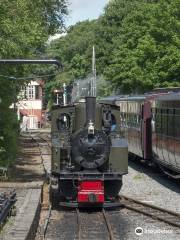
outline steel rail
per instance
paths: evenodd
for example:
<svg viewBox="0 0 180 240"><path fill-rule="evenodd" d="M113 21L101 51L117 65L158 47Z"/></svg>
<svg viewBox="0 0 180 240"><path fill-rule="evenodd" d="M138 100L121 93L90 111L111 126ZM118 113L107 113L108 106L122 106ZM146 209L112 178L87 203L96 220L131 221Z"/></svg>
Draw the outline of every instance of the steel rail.
<svg viewBox="0 0 180 240"><path fill-rule="evenodd" d="M104 209L103 208L101 212L103 216L103 220L104 219L109 235L109 239L111 240L114 240L113 232L111 226L111 225ZM76 208L77 219L78 233L78 240L81 240L81 228L80 213L79 208Z"/></svg>
<svg viewBox="0 0 180 240"><path fill-rule="evenodd" d="M44 160L43 155L45 154L42 153L40 145L38 143L39 153L40 151L41 162L43 166L44 171L47 181L51 180L50 179L50 175L47 170L44 163Z"/></svg>
<svg viewBox="0 0 180 240"><path fill-rule="evenodd" d="M33 134L30 135L31 139L32 139L37 143L38 147L41 160L41 162L43 166L44 172L46 177L46 181L51 182L51 177L46 168L44 162L44 158L42 157L46 154L42 154L44 153L42 152L40 143L38 141L39 138L40 139L44 141L49 145L45 145L51 149L51 147L47 139L43 138L40 134L33 136L31 135ZM45 238L48 227L48 223L49 224L52 211L52 206L50 203L49 207L48 212L45 219L45 222L43 226L42 233L41 231L40 235L44 240ZM36 139L37 137L38 139Z"/></svg>
<svg viewBox="0 0 180 240"><path fill-rule="evenodd" d="M154 219L157 219L164 222L176 227L179 227L180 229L180 214L177 213L160 207L155 206L151 204L145 203L134 199L123 195L121 195L121 200L124 207L126 208L151 217ZM151 210L151 212L147 211L146 208ZM139 207L139 206L144 207L144 209L140 208ZM124 202L123 204L123 200L124 198ZM135 204L135 206L132 205Z"/></svg>
<svg viewBox="0 0 180 240"><path fill-rule="evenodd" d="M109 238L110 240L114 240L113 232L108 218L104 209L102 209L102 213L107 227L109 234Z"/></svg>
<svg viewBox="0 0 180 240"><path fill-rule="evenodd" d="M40 139L44 140L47 143L47 145L51 149L51 144L48 142L48 139L43 138L42 136L38 136ZM50 140L50 139L49 139Z"/></svg>
<svg viewBox="0 0 180 240"><path fill-rule="evenodd" d="M47 170L45 166L44 161L43 155L44 155L42 152L40 144L39 144L37 139L33 136L32 135L31 133L30 135L31 139L35 141L38 145L39 153L41 160L41 162L43 166L44 171L46 178L47 181L50 181L51 177ZM51 148L50 143L49 145L48 140L46 140L43 138L39 136L38 137L38 138L43 140L48 143L48 147Z"/></svg>
<svg viewBox="0 0 180 240"><path fill-rule="evenodd" d="M52 209L52 205L49 206L48 214L47 214L44 226L43 231L43 237L45 240L45 237L47 230L51 215Z"/></svg>
<svg viewBox="0 0 180 240"><path fill-rule="evenodd" d="M78 231L78 239L81 240L81 228L80 215L79 208L76 208L77 219Z"/></svg>

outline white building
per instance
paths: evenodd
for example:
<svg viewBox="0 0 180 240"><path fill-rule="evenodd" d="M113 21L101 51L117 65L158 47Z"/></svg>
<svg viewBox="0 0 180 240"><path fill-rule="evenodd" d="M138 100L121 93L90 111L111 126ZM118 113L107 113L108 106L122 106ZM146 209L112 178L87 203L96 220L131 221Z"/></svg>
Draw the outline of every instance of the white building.
<svg viewBox="0 0 180 240"><path fill-rule="evenodd" d="M31 81L27 86L23 87L19 95L19 100L17 104L15 105L17 106L18 118L22 121L21 126L22 130L35 129L37 129L41 127L43 123L43 118L42 114L43 108L42 96L43 82L41 81Z"/></svg>

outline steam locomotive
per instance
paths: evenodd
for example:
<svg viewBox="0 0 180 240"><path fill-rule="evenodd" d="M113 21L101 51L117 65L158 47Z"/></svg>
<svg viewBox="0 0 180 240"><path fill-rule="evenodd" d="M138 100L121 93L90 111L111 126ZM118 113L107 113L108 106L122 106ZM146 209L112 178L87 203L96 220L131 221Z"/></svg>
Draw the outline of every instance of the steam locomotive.
<svg viewBox="0 0 180 240"><path fill-rule="evenodd" d="M120 116L121 130L124 137L128 139L128 144L129 152L150 164L157 165L164 171L164 173L174 178L179 179L180 177L180 93L177 88L177 92L167 92L169 91L156 92L139 96L117 97L115 101L115 105L120 107Z"/></svg>
<svg viewBox="0 0 180 240"><path fill-rule="evenodd" d="M128 152L127 141L120 136L120 129L119 108L109 102L97 102L95 97L86 97L85 101L77 102L72 105L62 106L55 106L52 111L51 115L52 119L51 126L52 124L52 160L51 164L52 172L52 176L57 180L59 204L62 206L74 207L89 206L111 207L116 205L116 198L122 186L122 176L128 172Z"/></svg>

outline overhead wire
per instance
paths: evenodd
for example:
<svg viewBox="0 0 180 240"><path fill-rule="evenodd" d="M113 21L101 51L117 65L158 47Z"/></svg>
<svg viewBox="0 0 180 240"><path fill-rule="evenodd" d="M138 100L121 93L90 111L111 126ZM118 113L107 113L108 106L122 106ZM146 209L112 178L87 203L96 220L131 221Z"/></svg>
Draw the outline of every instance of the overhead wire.
<svg viewBox="0 0 180 240"><path fill-rule="evenodd" d="M11 76L1 75L0 73L0 77L6 78L12 80L28 80L40 78L44 78L56 76L56 74L44 75L39 76L25 77L17 77Z"/></svg>

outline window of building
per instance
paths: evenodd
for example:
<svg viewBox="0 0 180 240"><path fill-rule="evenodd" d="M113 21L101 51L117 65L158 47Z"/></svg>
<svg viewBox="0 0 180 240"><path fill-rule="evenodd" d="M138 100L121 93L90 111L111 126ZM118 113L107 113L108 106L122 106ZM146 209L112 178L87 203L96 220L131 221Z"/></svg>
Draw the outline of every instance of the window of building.
<svg viewBox="0 0 180 240"><path fill-rule="evenodd" d="M29 99L35 99L35 86L31 86L31 85L27 87L26 88L26 98Z"/></svg>
<svg viewBox="0 0 180 240"><path fill-rule="evenodd" d="M21 89L20 98L28 100L32 100L39 99L39 86L31 85L27 85L29 86L23 87Z"/></svg>

